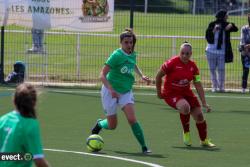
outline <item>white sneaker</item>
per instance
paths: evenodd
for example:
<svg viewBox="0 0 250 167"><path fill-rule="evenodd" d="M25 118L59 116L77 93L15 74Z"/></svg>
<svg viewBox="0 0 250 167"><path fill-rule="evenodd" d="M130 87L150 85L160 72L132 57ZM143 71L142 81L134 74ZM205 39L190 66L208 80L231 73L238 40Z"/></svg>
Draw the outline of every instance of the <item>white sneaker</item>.
<svg viewBox="0 0 250 167"><path fill-rule="evenodd" d="M214 93L219 91L219 89L217 88L213 88L210 90Z"/></svg>
<svg viewBox="0 0 250 167"><path fill-rule="evenodd" d="M46 54L46 51L42 48L33 47L27 50L28 55L29 54Z"/></svg>
<svg viewBox="0 0 250 167"><path fill-rule="evenodd" d="M246 89L244 88L242 88L241 93L244 93L242 94L246 93Z"/></svg>
<svg viewBox="0 0 250 167"><path fill-rule="evenodd" d="M27 50L27 53L37 53L39 51L38 48L33 46L33 47Z"/></svg>

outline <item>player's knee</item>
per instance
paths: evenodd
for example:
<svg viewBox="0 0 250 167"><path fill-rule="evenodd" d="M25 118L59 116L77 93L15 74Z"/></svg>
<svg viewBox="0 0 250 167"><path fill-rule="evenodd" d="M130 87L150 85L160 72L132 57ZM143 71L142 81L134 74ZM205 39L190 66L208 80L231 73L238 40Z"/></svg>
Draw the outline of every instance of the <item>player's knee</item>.
<svg viewBox="0 0 250 167"><path fill-rule="evenodd" d="M128 118L128 122L131 126L132 125L138 121L134 118L130 118L129 120Z"/></svg>
<svg viewBox="0 0 250 167"><path fill-rule="evenodd" d="M176 104L177 109L182 113L184 114L188 114L190 111L190 106L188 102L184 99L180 99Z"/></svg>
<svg viewBox="0 0 250 167"><path fill-rule="evenodd" d="M196 117L196 122L203 122L204 121L204 117L202 113L198 113Z"/></svg>
<svg viewBox="0 0 250 167"><path fill-rule="evenodd" d="M183 103L179 108L180 112L184 114L188 114L190 111L190 105L187 103Z"/></svg>
<svg viewBox="0 0 250 167"><path fill-rule="evenodd" d="M110 130L112 130L116 129L117 125L117 123L109 123L109 125L108 125Z"/></svg>

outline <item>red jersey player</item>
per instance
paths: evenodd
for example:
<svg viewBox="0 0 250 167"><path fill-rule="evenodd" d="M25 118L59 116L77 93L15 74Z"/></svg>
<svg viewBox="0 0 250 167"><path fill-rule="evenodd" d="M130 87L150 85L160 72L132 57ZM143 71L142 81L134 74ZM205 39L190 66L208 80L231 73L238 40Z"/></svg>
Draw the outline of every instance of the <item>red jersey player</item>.
<svg viewBox="0 0 250 167"><path fill-rule="evenodd" d="M195 120L202 146L211 147L215 147L215 145L208 139L207 134L207 125L202 112L200 103L199 103L198 99L191 89L190 84L193 81L194 86L196 89L200 99L203 107L206 108L207 113L212 110L206 102L204 91L200 79L199 71L194 61L190 60L192 53L192 47L190 43L185 42L181 46L179 55L173 57L165 62L161 67L157 74L156 79L156 83L157 95L160 99L164 99L167 104L172 107L178 110L180 114L180 117L183 128L183 141L186 146L191 146L190 131L189 127L190 117L191 114L194 120ZM162 91L162 78L165 76L164 86Z"/></svg>

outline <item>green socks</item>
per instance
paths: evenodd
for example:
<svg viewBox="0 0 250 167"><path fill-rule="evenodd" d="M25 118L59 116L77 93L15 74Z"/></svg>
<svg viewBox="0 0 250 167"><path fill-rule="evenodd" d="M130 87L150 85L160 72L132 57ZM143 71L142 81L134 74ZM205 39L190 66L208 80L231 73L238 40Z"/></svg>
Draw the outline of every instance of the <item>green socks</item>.
<svg viewBox="0 0 250 167"><path fill-rule="evenodd" d="M108 129L109 129L108 126L108 120L106 119L104 119L100 121L99 120L98 124L101 128Z"/></svg>
<svg viewBox="0 0 250 167"><path fill-rule="evenodd" d="M141 127L137 121L136 123L135 123L132 125L131 126L132 130L134 135L138 141L140 143L141 147L145 147L147 145L145 143L143 131Z"/></svg>
<svg viewBox="0 0 250 167"><path fill-rule="evenodd" d="M146 144L145 143L143 131L139 123L137 122L132 125L131 126L133 133L139 143L140 143L141 147L146 147ZM100 121L99 120L98 124L101 128L105 129L109 129L108 124L108 120L106 119L104 119Z"/></svg>

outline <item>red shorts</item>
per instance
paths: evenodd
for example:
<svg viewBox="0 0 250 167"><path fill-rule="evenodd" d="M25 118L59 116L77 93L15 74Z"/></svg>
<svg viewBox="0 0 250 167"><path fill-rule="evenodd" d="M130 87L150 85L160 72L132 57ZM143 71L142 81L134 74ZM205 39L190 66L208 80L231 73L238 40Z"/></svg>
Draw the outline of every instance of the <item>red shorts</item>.
<svg viewBox="0 0 250 167"><path fill-rule="evenodd" d="M200 104L198 98L192 93L193 94L185 95L170 95L166 96L166 98L164 99L167 104L172 107L176 109L178 108L176 108L176 104L180 99L184 99L189 103L190 107L191 108L200 107Z"/></svg>

